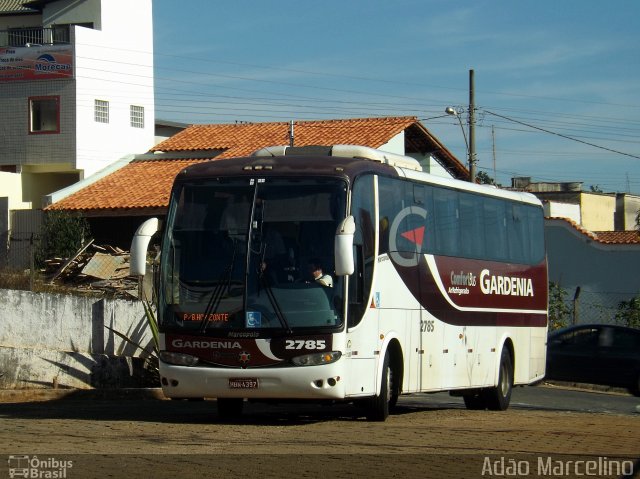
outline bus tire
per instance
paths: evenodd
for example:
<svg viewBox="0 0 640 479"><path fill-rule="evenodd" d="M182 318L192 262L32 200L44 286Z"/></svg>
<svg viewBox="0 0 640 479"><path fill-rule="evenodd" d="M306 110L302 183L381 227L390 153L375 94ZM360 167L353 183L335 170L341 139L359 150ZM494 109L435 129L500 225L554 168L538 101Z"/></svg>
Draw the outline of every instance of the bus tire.
<svg viewBox="0 0 640 479"><path fill-rule="evenodd" d="M502 351L501 355L498 380L498 386L484 390L484 397L486 405L489 410L499 411L503 411L508 408L513 387L514 378L513 363L509 350L505 347Z"/></svg>
<svg viewBox="0 0 640 479"><path fill-rule="evenodd" d="M635 378L633 383L629 388L629 392L635 396L640 396L640 370L637 370L634 376Z"/></svg>
<svg viewBox="0 0 640 479"><path fill-rule="evenodd" d="M387 353L383 362L382 380L381 385L380 394L368 399L366 407L366 416L369 421L377 421L381 422L386 420L391 409L397 400L397 396L392 392L397 389L394 382L395 380L393 368L390 365L389 355Z"/></svg>
<svg viewBox="0 0 640 479"><path fill-rule="evenodd" d="M463 398L466 409L471 410L485 410L487 407L485 396L482 391L478 390L473 392L463 394Z"/></svg>
<svg viewBox="0 0 640 479"><path fill-rule="evenodd" d="M233 419L237 418L241 416L243 411L244 402L243 398L217 398L217 407L218 415L221 420L226 420Z"/></svg>

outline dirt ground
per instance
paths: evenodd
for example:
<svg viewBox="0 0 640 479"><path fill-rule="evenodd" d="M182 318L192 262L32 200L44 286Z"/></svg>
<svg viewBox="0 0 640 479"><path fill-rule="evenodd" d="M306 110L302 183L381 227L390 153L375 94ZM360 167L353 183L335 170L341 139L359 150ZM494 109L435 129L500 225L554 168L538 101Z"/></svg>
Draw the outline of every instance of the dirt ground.
<svg viewBox="0 0 640 479"><path fill-rule="evenodd" d="M565 473L574 459L600 462L598 477L619 477L613 466L628 468L640 455L640 415L632 416L510 409L504 412L470 411L460 408L444 408L402 398L397 412L384 423L367 422L353 406L280 405L276 406L249 404L242 419L234 422L219 421L214 401L199 402L139 399L65 399L33 402L7 402L0 404L0 450L7 456L0 469L14 465L17 456L37 457L43 470L71 460L72 468L58 468L59 477L214 477L326 477L338 474L342 477L457 477L510 476L504 468L511 464L519 467L526 477L579 476ZM633 474L637 474L640 464L634 464Z"/></svg>

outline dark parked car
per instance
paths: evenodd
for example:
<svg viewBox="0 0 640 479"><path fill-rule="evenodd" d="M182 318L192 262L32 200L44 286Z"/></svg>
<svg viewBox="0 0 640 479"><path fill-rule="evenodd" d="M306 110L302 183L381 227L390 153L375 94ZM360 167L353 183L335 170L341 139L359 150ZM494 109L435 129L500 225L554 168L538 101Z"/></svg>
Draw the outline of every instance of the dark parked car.
<svg viewBox="0 0 640 479"><path fill-rule="evenodd" d="M609 325L590 325L571 326L549 333L547 355L546 379L614 386L627 388L634 394L640 396L640 329Z"/></svg>

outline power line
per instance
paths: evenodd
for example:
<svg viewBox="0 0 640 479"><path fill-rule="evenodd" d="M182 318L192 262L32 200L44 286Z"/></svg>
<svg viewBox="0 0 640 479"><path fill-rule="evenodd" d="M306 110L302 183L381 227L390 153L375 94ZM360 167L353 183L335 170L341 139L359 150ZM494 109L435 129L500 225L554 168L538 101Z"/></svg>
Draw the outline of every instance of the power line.
<svg viewBox="0 0 640 479"><path fill-rule="evenodd" d="M572 137L543 128L539 127L517 120L501 115L492 112L487 110L484 110L485 113L517 123L528 127L534 129L550 134L570 140L590 146L614 153L634 158L640 159L640 156L635 155L606 147L592 143Z"/></svg>

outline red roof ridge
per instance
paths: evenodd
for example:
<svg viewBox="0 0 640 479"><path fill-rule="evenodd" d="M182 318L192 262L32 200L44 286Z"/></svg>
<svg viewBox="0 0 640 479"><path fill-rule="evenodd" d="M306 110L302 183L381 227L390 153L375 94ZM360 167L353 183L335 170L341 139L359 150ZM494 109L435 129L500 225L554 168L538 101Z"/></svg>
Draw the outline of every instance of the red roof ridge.
<svg viewBox="0 0 640 479"><path fill-rule="evenodd" d="M571 219L564 217L548 217L549 220L561 220L567 222L569 225L580 233L587 236L592 240L602 244L640 244L640 231L636 230L612 231L601 231L593 232L585 228Z"/></svg>

